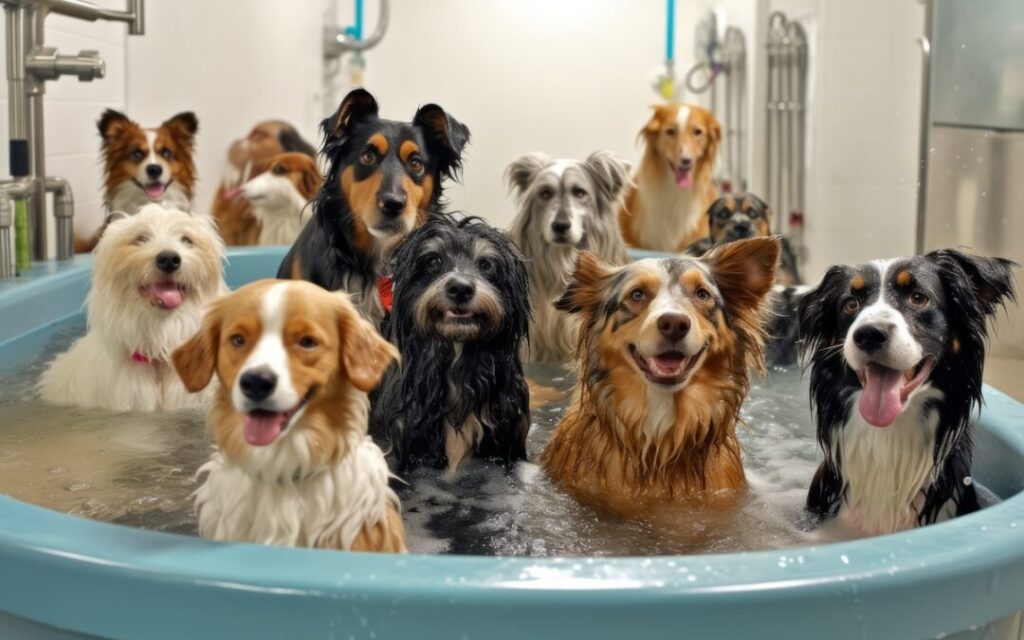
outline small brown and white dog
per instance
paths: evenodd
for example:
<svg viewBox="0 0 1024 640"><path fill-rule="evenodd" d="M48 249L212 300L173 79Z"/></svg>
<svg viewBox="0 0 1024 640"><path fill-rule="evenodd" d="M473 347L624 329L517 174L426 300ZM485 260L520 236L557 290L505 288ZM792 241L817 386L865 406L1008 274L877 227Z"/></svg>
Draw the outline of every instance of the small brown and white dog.
<svg viewBox="0 0 1024 640"><path fill-rule="evenodd" d="M564 311L580 314L582 321L578 350L578 380L572 404L542 454L542 465L553 480L614 509L628 512L637 498L678 499L723 490L737 490L746 484L736 430L740 407L749 390L749 369L764 370L763 335L767 295L772 285L780 247L776 238L759 238L734 242L714 249L704 258L679 257L643 260L612 269L587 252L581 253L573 278L558 305Z"/></svg>
<svg viewBox="0 0 1024 640"><path fill-rule="evenodd" d="M179 113L155 128L144 128L124 114L108 108L102 115L97 125L102 141L101 150L104 173L103 195L106 209L111 213L121 212L133 215L147 204L156 203L171 209L191 211L197 177L193 154L198 122L193 112ZM104 228L90 236L75 238L75 251L79 253L93 251Z"/></svg>
<svg viewBox="0 0 1024 640"><path fill-rule="evenodd" d="M249 201L238 197L243 184L249 180L257 166L268 161L272 156L287 152L296 152L304 154L315 160L316 149L300 135L295 127L286 122L278 120L267 120L256 124L245 138L236 140L229 148L226 166L212 205L211 215L217 221L220 232L229 246L257 244L260 233L260 223L253 214Z"/></svg>
<svg viewBox="0 0 1024 640"><path fill-rule="evenodd" d="M200 404L202 397L188 394L169 364L170 353L199 328L205 306L226 289L221 276L224 246L209 220L151 203L134 215L114 214L96 247L91 288L88 297L87 333L51 363L41 378L39 389L43 400L55 404L70 404L119 410L168 410Z"/></svg>
<svg viewBox="0 0 1024 640"><path fill-rule="evenodd" d="M635 185L626 196L626 204L618 215L623 236L628 245L651 250L674 251L683 249L709 232L705 212L718 195L711 179L721 137L720 125L711 112L697 105L667 104L655 106L653 115L640 133L644 146L643 156L635 179Z"/></svg>
<svg viewBox="0 0 1024 640"><path fill-rule="evenodd" d="M208 424L218 449L198 473L207 475L196 496L200 535L211 539L350 550L404 552L406 548L399 499L389 486L390 474L383 454L367 434L368 392L376 387L389 364L397 359L397 350L358 314L345 293L332 293L304 281L260 280L217 300L205 317L202 328L173 354L173 362L186 387L195 393L208 387L215 372L220 383L208 412Z"/></svg>
<svg viewBox="0 0 1024 640"><path fill-rule="evenodd" d="M311 215L311 209L307 208L308 203L314 198L322 182L322 178L314 158L299 152L288 152L275 155L256 169L257 174L242 186L241 196L252 205L252 214L259 223L260 230L257 245L291 245Z"/></svg>

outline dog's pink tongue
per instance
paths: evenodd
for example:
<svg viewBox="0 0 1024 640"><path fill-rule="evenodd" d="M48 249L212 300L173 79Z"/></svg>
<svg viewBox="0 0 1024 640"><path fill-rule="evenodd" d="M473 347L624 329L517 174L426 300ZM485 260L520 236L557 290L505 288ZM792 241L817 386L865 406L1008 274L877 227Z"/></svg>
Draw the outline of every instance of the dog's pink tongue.
<svg viewBox="0 0 1024 640"><path fill-rule="evenodd" d="M163 197L165 190L165 186L159 183L147 185L144 190L147 195L151 200L155 200Z"/></svg>
<svg viewBox="0 0 1024 640"><path fill-rule="evenodd" d="M887 427L896 419L903 407L901 392L903 372L872 364L865 369L865 380L859 403L859 410L863 418L869 423L877 427Z"/></svg>
<svg viewBox="0 0 1024 640"><path fill-rule="evenodd" d="M677 166L673 168L675 175L677 186L681 188L688 188L692 186L693 182L693 173L692 169L685 169Z"/></svg>
<svg viewBox="0 0 1024 640"><path fill-rule="evenodd" d="M651 357L650 362L652 370L658 375L664 377L669 377L678 375L685 359L681 354L664 354Z"/></svg>
<svg viewBox="0 0 1024 640"><path fill-rule="evenodd" d="M249 444L255 446L266 446L273 442L281 432L287 419L286 414L259 410L254 410L245 414L244 437Z"/></svg>
<svg viewBox="0 0 1024 640"><path fill-rule="evenodd" d="M169 309L173 309L182 304L183 300L183 296L182 292L174 282L158 282L150 286L149 292L152 298L156 300L161 307Z"/></svg>

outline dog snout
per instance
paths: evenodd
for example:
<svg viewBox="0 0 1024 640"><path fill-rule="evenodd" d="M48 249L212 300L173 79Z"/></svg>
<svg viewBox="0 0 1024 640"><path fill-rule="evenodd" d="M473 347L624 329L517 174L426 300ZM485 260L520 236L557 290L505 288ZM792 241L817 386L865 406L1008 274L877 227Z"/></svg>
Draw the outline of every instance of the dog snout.
<svg viewBox="0 0 1024 640"><path fill-rule="evenodd" d="M690 169L694 164L694 159L691 157L683 156L680 160L679 164L680 168L685 169Z"/></svg>
<svg viewBox="0 0 1024 640"><path fill-rule="evenodd" d="M446 295L451 302L458 304L465 303L472 299L475 293L475 286L472 282L459 278L452 278L445 286Z"/></svg>
<svg viewBox="0 0 1024 640"><path fill-rule="evenodd" d="M747 238L751 233L751 225L749 220L743 220L733 223L733 234L739 238Z"/></svg>
<svg viewBox="0 0 1024 640"><path fill-rule="evenodd" d="M397 217L404 211L407 201L407 195L403 192L396 192L392 193L383 193L378 196L378 206L380 210L385 216L392 217Z"/></svg>
<svg viewBox="0 0 1024 640"><path fill-rule="evenodd" d="M272 370L267 367L258 367L244 373L239 379L239 388L245 397L255 402L260 402L268 398L274 391L277 385L277 376Z"/></svg>
<svg viewBox="0 0 1024 640"><path fill-rule="evenodd" d="M887 327L876 325L866 325L855 330L853 334L853 340L855 345L864 352L869 354L877 352L885 345L889 338L889 332Z"/></svg>
<svg viewBox="0 0 1024 640"><path fill-rule="evenodd" d="M156 180L160 178L163 172L163 168L161 165L153 163L147 165L145 170L148 177L152 180Z"/></svg>
<svg viewBox="0 0 1024 640"><path fill-rule="evenodd" d="M156 257L155 262L158 269L167 274L173 273L179 269L181 265L181 258L180 254L174 251L161 251Z"/></svg>
<svg viewBox="0 0 1024 640"><path fill-rule="evenodd" d="M657 319L657 327L662 336L668 340L673 342L681 340L688 334L691 326L691 320L687 315L680 313L664 313Z"/></svg>
<svg viewBox="0 0 1024 640"><path fill-rule="evenodd" d="M551 223L551 228L554 234L559 236L566 235L569 231L571 227L571 222L566 219L556 219Z"/></svg>

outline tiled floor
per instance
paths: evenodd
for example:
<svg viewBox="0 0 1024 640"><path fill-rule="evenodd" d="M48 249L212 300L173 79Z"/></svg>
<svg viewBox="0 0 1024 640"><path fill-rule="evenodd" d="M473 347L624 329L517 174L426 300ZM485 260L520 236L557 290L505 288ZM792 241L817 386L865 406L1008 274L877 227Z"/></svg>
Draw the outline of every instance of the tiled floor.
<svg viewBox="0 0 1024 640"><path fill-rule="evenodd" d="M1001 390L1019 401L1024 402L1024 359L1019 358L989 357L986 361L984 378L986 383Z"/></svg>

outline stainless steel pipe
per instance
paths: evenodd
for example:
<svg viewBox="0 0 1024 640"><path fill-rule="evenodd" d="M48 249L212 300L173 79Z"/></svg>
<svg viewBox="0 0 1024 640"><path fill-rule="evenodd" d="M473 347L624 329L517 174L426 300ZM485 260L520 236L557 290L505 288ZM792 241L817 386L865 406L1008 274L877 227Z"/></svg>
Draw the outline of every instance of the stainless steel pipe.
<svg viewBox="0 0 1024 640"><path fill-rule="evenodd" d="M29 198L34 187L33 182L24 179L0 183L0 280L16 276L14 251L12 250L13 242L14 214L13 200Z"/></svg>
<svg viewBox="0 0 1024 640"><path fill-rule="evenodd" d="M46 191L54 194L54 203L53 210L56 223L55 232L56 236L57 260L69 260L73 258L74 254L73 219L74 213L74 200L71 185L66 179L54 177L47 177L45 183Z"/></svg>
<svg viewBox="0 0 1024 640"><path fill-rule="evenodd" d="M389 24L389 0L380 0L377 25L373 33L367 38L357 39L339 27L329 25L325 27L324 33L323 52L325 58L330 59L338 58L346 52L363 51L373 48L383 39Z"/></svg>

